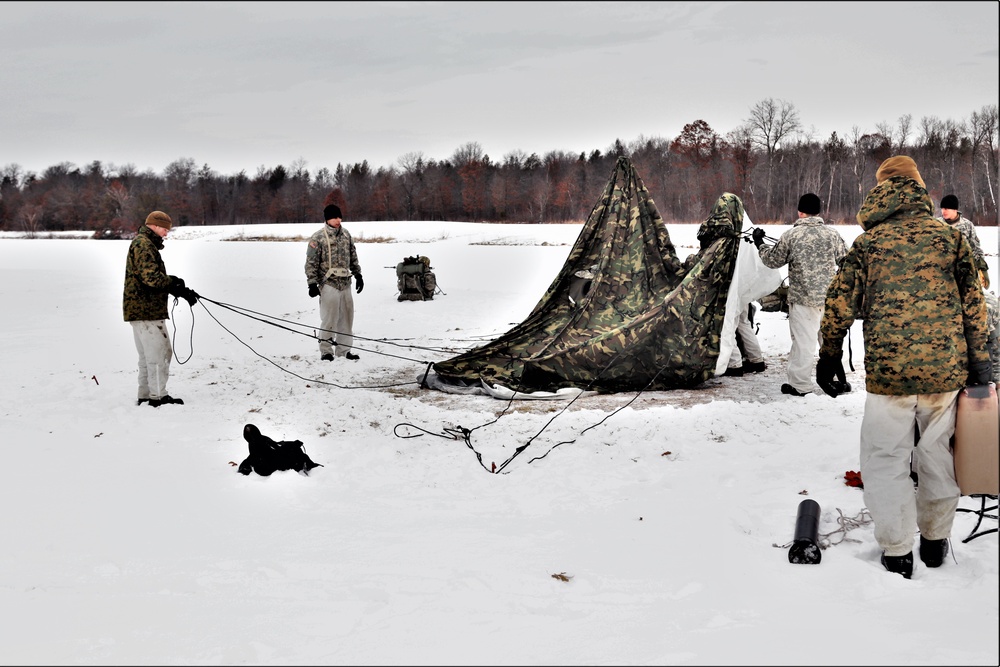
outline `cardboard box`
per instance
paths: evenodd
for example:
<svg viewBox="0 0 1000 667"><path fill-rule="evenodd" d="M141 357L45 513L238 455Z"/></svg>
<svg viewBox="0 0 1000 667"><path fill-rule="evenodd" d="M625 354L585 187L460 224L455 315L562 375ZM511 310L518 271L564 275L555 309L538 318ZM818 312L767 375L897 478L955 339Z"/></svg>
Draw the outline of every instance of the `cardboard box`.
<svg viewBox="0 0 1000 667"><path fill-rule="evenodd" d="M982 494L997 496L1000 490L1000 416L996 387L992 383L985 386L968 387L959 392L954 439L954 459L956 476L962 495Z"/></svg>

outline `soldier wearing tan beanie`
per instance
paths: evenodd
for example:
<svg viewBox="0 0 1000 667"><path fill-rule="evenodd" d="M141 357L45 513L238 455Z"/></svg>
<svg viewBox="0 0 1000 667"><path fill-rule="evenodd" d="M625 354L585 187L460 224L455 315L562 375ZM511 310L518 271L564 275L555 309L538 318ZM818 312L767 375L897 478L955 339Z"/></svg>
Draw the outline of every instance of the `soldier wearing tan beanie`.
<svg viewBox="0 0 1000 667"><path fill-rule="evenodd" d="M169 215L161 211L156 211L150 212L145 221L146 226L156 226L168 230L172 229L173 223Z"/></svg>
<svg viewBox="0 0 1000 667"><path fill-rule="evenodd" d="M959 231L933 218L934 206L911 157L895 156L883 162L876 173L878 184L868 192L856 217L865 231L855 239L827 290L821 324L822 343L816 368L816 382L827 394L836 397L847 380L842 361L843 343L855 321L862 318L866 393L859 442L861 472L864 482L864 501L873 520L875 540L882 551L880 561L886 570L910 579L914 571L914 535L919 532L919 559L927 569L944 566L960 495L950 439L954 431L959 391L967 386L987 386L993 373L988 350L987 309L971 246ZM915 471L920 481L915 493L910 473Z"/></svg>
<svg viewBox="0 0 1000 667"><path fill-rule="evenodd" d="M163 211L152 211L130 245L126 260L123 305L124 320L132 326L133 336L139 359L137 405L147 404L155 408L165 404L183 404L183 400L166 394L166 386L172 354L170 340L165 324L168 314L168 294L184 299L193 307L200 296L185 285L183 279L167 274L160 252L163 247L165 238L173 226L171 217Z"/></svg>
<svg viewBox="0 0 1000 667"><path fill-rule="evenodd" d="M918 171L917 166L913 159L908 156L895 156L885 160L880 166L876 173L876 180L879 185L889 178L896 176L903 176L911 178L918 182L921 187L926 187L924 182Z"/></svg>

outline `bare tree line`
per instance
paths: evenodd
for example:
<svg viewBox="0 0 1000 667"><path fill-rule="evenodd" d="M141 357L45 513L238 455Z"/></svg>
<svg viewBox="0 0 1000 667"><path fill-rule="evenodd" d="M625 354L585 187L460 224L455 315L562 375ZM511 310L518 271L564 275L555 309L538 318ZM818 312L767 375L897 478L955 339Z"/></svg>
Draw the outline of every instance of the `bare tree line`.
<svg viewBox="0 0 1000 667"><path fill-rule="evenodd" d="M948 192L959 196L963 214L981 225L997 225L998 107L989 104L962 120L902 116L894 123L880 122L872 133L854 126L842 136L836 132L820 141L805 131L796 108L789 102L767 98L753 105L746 120L723 136L702 119L688 123L676 138L644 137L585 153L550 152L541 157L515 150L494 161L476 141L463 144L446 160L427 159L422 153L406 153L391 166L374 169L366 161L309 171L303 161L224 176L188 157L169 163L162 174L94 162L82 168L63 162L36 174L9 163L0 170L0 229L29 231L90 230L112 237L134 231L152 209L168 211L178 225L205 225L319 222L324 204L338 203L348 220L440 220L532 223L582 222L589 215L619 155L629 156L667 223L701 222L722 192L738 193L756 224L792 222L800 194L816 192L824 202L823 216L834 223L851 223L867 191L874 185L874 172L884 159L897 153L913 156L936 204Z"/></svg>

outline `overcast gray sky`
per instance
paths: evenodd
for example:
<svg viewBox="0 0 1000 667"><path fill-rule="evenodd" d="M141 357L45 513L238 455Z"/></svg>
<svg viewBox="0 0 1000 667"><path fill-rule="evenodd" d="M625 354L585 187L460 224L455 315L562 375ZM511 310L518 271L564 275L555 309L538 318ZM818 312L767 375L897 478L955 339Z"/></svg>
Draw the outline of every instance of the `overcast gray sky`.
<svg viewBox="0 0 1000 667"><path fill-rule="evenodd" d="M975 2L0 2L0 167L14 163L35 173L65 161L83 167L93 161L161 171L172 161L185 157L225 175L304 160L309 171L367 160L373 168L392 166L407 152L443 161L468 142L477 142L494 161L515 150L542 155L550 151L587 152L643 137L675 138L685 124L701 119L722 135L740 125L756 102L769 98L791 102L816 138L849 134L854 125L866 132L907 114L960 121L998 100L998 2Z"/></svg>

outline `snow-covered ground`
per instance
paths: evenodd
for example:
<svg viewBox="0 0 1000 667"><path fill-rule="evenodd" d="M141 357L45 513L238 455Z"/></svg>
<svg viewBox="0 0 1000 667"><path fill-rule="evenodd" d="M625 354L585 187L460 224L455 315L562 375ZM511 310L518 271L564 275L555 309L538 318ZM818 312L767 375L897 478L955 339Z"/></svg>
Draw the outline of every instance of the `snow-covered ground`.
<svg viewBox="0 0 1000 667"><path fill-rule="evenodd" d="M320 225L176 228L162 251L168 269L214 303L176 304L171 325L176 353L168 389L186 405L135 406L136 352L120 306L127 241L0 238L0 308L3 312L0 429L5 456L0 491L4 548L0 554L0 664L302 664L545 665L568 664L819 664L996 665L998 661L998 539L994 533L963 544L975 517L959 513L946 565L929 571L918 560L912 581L884 571L859 489L845 485L844 472L858 470L858 439L864 399L860 323L852 330L854 392L834 399L818 392L800 399L779 394L790 340L784 313L758 313L768 370L760 375L714 379L693 390L580 397L579 401L508 401L421 389L416 382L429 364L493 339L524 319L556 275L581 226L346 221L357 241L366 287L356 298L355 361L321 362L310 328L318 325L318 303L306 294L304 239ZM302 440L310 457L324 466L309 474L239 475L234 467L248 455L242 429L249 422L276 440ZM806 497L819 503L826 548L818 565L789 564L787 553L799 505ZM394 266L414 253L430 257L443 293L430 302L397 302ZM681 259L696 249L696 225L670 225ZM999 280L996 226L978 229L995 280ZM490 474L476 459L499 464L531 441L501 474ZM469 444L448 436L458 427L472 430ZM838 227L850 243L860 228ZM766 227L773 238L787 227Z"/></svg>

